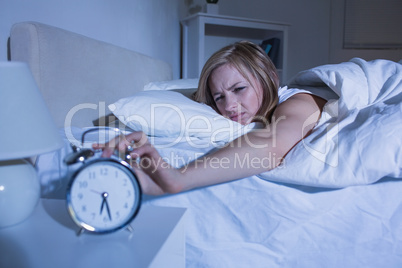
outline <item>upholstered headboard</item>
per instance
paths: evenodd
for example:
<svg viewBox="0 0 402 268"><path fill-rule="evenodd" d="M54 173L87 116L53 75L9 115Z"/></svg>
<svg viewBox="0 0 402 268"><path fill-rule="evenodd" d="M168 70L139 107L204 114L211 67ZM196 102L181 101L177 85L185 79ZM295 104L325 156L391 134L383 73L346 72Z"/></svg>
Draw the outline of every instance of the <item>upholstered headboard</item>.
<svg viewBox="0 0 402 268"><path fill-rule="evenodd" d="M31 70L41 92L58 127L72 126L83 127L92 125L92 121L109 113L107 105L123 97L129 96L133 93L142 90L144 85L153 81L163 81L172 79L172 71L170 65L160 60L104 42L92 39L82 35L47 25L35 22L24 22L13 25L10 34L10 52L11 60L27 62Z"/></svg>

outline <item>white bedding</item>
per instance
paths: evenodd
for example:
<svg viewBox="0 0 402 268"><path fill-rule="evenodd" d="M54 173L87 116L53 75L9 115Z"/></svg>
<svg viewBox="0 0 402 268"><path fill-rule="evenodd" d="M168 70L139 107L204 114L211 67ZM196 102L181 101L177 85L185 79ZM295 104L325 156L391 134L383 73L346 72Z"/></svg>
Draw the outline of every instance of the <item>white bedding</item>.
<svg viewBox="0 0 402 268"><path fill-rule="evenodd" d="M163 197L145 197L143 205L177 206L187 208L186 231L186 267L387 267L402 267L402 189L402 155L401 151L402 105L401 65L386 61L366 62L358 58L339 65L322 66L300 73L292 82L300 88L307 87L314 90L327 85L341 96L338 102L331 104L313 133L304 142L299 144L287 155L284 167L259 175L228 183ZM69 150L67 146L56 154L48 154L39 158L38 167L41 176L43 193L51 196L64 190L59 176L63 177L65 170L59 159ZM209 146L188 146L188 140L184 139L173 146L158 147L162 156L174 165L179 166L212 149L213 145L202 139L196 139L191 141ZM172 140L167 137L151 137L155 146L167 144ZM73 128L72 133L80 134L83 130Z"/></svg>
<svg viewBox="0 0 402 268"><path fill-rule="evenodd" d="M150 205L182 206L188 208L187 229L187 267L402 267L402 185L401 176L402 164L401 146L402 138L402 82L401 65L386 61L366 62L358 58L346 63L319 67L299 74L293 81L296 87L321 87L327 85L342 97L331 105L335 111L326 110L328 114L337 116L323 116L314 133L302 144L297 145L286 158L286 166L260 175L225 184L192 191L174 196L169 196L148 201ZM312 150L322 151L316 158L311 156ZM327 187L350 187L336 189L322 188ZM271 179L282 183L270 182Z"/></svg>
<svg viewBox="0 0 402 268"><path fill-rule="evenodd" d="M327 86L340 96L340 100L327 105L319 123L316 127L314 132L300 143L286 156L284 168L279 168L260 175L261 178L284 182L316 186L339 187L372 183L386 176L397 178L402 178L402 65L391 61L379 60L369 62L356 58L342 64L321 66L299 73L291 82L291 86L306 88L318 92Z"/></svg>

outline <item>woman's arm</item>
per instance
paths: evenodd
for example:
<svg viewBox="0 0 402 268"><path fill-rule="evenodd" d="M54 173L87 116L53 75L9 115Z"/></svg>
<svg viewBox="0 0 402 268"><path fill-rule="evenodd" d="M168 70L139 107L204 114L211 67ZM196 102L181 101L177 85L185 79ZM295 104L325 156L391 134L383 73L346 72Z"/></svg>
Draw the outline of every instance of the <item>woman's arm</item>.
<svg viewBox="0 0 402 268"><path fill-rule="evenodd" d="M151 194L175 193L209 185L222 183L265 172L278 166L289 151L311 131L320 117L325 101L317 97L307 94L297 94L278 106L274 113L271 124L266 128L252 131L236 139L217 151L200 158L179 169L175 169L164 162L154 147L145 140L143 133L135 132L125 137L128 142L133 141L138 144L131 154L141 159L139 166L134 165L142 185L144 192ZM110 156L116 146L120 151L126 150L128 143L114 146L100 145L94 147L104 149L103 156Z"/></svg>
<svg viewBox="0 0 402 268"><path fill-rule="evenodd" d="M184 176L181 176L178 190L188 190L193 188L225 182L261 173L274 168L280 164L287 153L300 141L311 132L320 117L325 101L321 99L308 94L297 94L290 98L285 102L279 105L274 113L272 121L268 127L264 129L252 131L242 136L231 142L221 149L198 160L192 162L187 166L181 169Z"/></svg>

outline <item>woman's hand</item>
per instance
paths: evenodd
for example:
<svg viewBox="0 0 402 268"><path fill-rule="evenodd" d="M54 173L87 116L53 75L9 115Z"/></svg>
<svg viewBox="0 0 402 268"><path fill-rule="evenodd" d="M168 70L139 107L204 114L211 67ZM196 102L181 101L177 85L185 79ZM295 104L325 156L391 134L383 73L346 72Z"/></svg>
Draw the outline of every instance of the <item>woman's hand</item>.
<svg viewBox="0 0 402 268"><path fill-rule="evenodd" d="M141 186L142 192L149 195L161 195L165 194L165 191L158 185L153 181L151 177L146 174L145 172L140 169L142 168L137 168L133 167L134 171Z"/></svg>
<svg viewBox="0 0 402 268"><path fill-rule="evenodd" d="M143 192L152 195L159 195L167 193L176 193L181 191L180 179L184 174L164 161L163 159L155 148L155 147L150 144L146 136L143 132L134 132L124 136L119 136L104 144L93 144L93 148L103 150L102 157L111 157L116 150L121 154L129 154L132 160L130 164L133 168L140 182Z"/></svg>

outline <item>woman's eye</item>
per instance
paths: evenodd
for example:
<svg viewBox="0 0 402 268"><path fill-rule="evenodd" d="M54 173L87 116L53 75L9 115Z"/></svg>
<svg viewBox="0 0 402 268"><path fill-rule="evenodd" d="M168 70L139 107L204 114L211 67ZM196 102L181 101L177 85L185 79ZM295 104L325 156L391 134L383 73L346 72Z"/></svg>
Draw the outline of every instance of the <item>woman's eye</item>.
<svg viewBox="0 0 402 268"><path fill-rule="evenodd" d="M234 92L237 92L242 90L246 88L244 87L238 87L234 89Z"/></svg>
<svg viewBox="0 0 402 268"><path fill-rule="evenodd" d="M217 102L223 98L222 96L219 96L215 97L215 102Z"/></svg>

